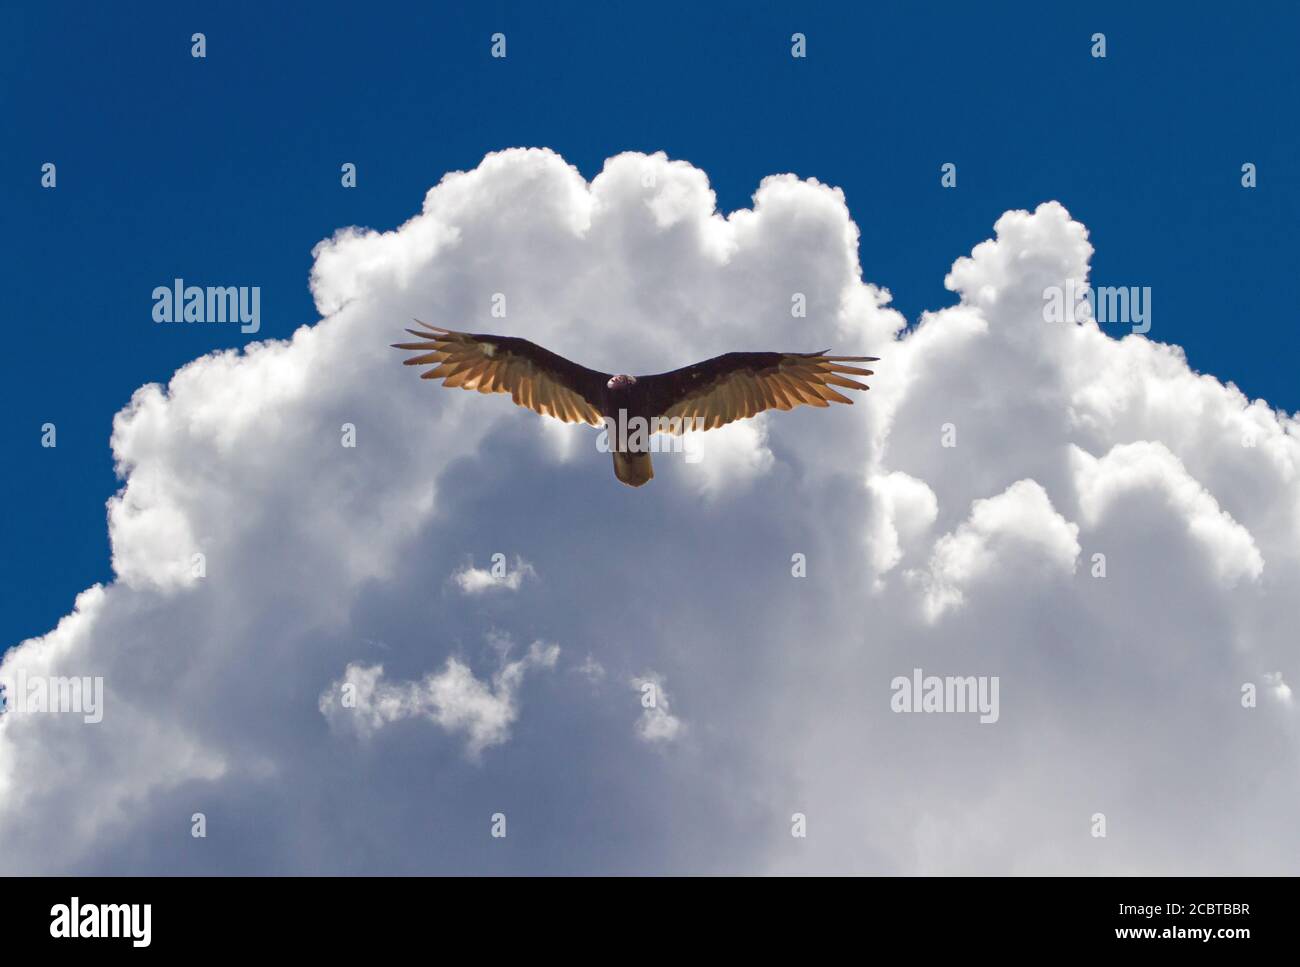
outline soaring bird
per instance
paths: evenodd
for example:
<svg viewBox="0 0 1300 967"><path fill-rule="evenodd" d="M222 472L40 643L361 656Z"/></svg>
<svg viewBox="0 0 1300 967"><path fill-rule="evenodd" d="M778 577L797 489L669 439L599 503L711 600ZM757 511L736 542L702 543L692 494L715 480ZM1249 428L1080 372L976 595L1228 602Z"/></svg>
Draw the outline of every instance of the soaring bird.
<svg viewBox="0 0 1300 967"><path fill-rule="evenodd" d="M414 321L422 328L405 330L420 341L392 344L396 348L419 353L404 360L405 365L432 366L420 378L444 380L443 385L486 393L511 393L513 403L566 422L581 422L609 428L615 475L623 483L637 488L654 477L650 453L645 436L612 432L612 426L640 420L655 432L679 433L691 429L712 429L772 408L788 410L803 403L826 408L832 402L852 404L852 400L833 387L865 390L870 387L845 375L872 376L873 371L846 364L877 361L879 357L826 355L828 351L814 352L732 352L666 373L638 377L590 370L523 338L459 332Z"/></svg>

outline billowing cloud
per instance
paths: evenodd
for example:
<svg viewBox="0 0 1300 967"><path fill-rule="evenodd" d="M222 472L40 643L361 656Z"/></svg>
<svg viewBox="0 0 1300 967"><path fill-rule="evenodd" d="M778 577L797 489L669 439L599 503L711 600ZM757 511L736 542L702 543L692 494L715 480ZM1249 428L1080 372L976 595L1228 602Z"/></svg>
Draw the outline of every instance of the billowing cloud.
<svg viewBox="0 0 1300 967"><path fill-rule="evenodd" d="M317 246L310 281L321 319L285 339L207 355L137 392L115 419L111 444L123 487L108 503L115 581L84 592L56 628L7 652L0 669L6 687L80 675L103 681L103 720L11 709L0 716L0 870L7 872L186 872L719 871L1295 873L1298 728L1287 682L1297 678L1293 607L1300 590L1300 435L1295 418L1189 367L1157 311L1149 334L1043 319L1043 290L1089 278L1088 232L1056 202L1009 213L945 277L957 300L909 328L858 266L857 227L837 189L785 174L763 180L749 209L719 214L705 172L659 155L620 154L590 182L549 150L511 150L441 179L415 216L395 230L343 229ZM655 481L636 492L618 485L589 428L549 426L501 398L446 390L415 378L388 346L410 317L523 336L603 371L656 372L743 347L881 355L872 389L851 407L781 413L704 438L699 460L658 454ZM890 682L920 667L925 675L998 677L998 721L890 711ZM649 719L635 689L617 687L650 669L673 693ZM485 848L485 815L508 812L514 852ZM516 561L504 578L475 568L502 548ZM191 839L189 818L207 815L208 842ZM808 838L790 837L791 813L808 816ZM1247 685L1268 689L1257 707L1241 700ZM508 641L552 641L513 656ZM1106 839L1091 835L1096 812L1108 816Z"/></svg>
<svg viewBox="0 0 1300 967"><path fill-rule="evenodd" d="M926 585L924 611L932 620L964 602L966 587L997 572L1005 579L1013 567L1027 563L1028 572L1018 575L1022 581L1047 572L1072 573L1080 550L1077 538L1079 527L1065 520L1055 511L1045 490L1033 480L1020 480L995 497L974 501L969 518L951 533L941 536L934 546L928 570L918 578Z"/></svg>
<svg viewBox="0 0 1300 967"><path fill-rule="evenodd" d="M938 508L934 493L924 482L899 471L886 474L874 474L868 478L867 484L872 496L868 546L873 566L881 573L891 570L902 559L905 547L914 545L933 524L937 517Z"/></svg>
<svg viewBox="0 0 1300 967"><path fill-rule="evenodd" d="M1185 521L1188 536L1195 541L1210 566L1225 584L1231 585L1243 579L1257 579L1263 571L1264 562L1251 534L1222 510L1215 497L1189 475L1177 457L1163 444L1143 441L1118 445L1099 460L1076 448L1072 453L1080 510L1084 520L1095 524L1129 495L1149 493L1164 501L1170 512Z"/></svg>

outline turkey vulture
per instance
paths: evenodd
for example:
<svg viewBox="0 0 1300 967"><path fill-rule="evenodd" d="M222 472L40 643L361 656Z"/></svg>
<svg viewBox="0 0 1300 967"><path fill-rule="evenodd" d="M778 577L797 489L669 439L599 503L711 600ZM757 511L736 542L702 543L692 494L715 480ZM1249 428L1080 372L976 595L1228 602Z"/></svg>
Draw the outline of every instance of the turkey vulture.
<svg viewBox="0 0 1300 967"><path fill-rule="evenodd" d="M804 403L819 407L854 402L832 387L866 390L868 386L842 375L871 376L873 371L846 365L850 362L874 362L878 357L825 355L827 353L733 352L666 373L646 376L613 375L588 369L522 338L458 332L415 321L422 329L405 329L420 341L394 344L394 348L420 352L403 363L436 367L421 373L422 379L444 379L443 385L486 393L510 392L514 403L566 422L584 422L596 427L638 418L657 432L679 433L689 429L712 429L772 408L787 410ZM637 488L654 477L648 443L610 432L615 475L621 482Z"/></svg>

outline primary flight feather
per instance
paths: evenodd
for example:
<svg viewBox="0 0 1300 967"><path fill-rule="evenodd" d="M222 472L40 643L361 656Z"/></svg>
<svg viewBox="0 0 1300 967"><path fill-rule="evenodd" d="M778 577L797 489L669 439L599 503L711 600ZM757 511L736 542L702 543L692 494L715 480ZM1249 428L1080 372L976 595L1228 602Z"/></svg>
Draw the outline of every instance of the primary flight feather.
<svg viewBox="0 0 1300 967"><path fill-rule="evenodd" d="M564 421L602 426L606 420L640 418L661 432L678 433L690 429L713 429L771 408L789 410L802 403L825 408L832 402L850 404L854 402L835 388L865 390L870 387L849 377L874 375L872 371L847 364L877 361L878 357L826 355L826 353L732 352L666 373L645 376L613 375L588 369L522 338L458 332L416 321L420 329L406 329L420 341L393 344L395 348L418 352L404 364L431 366L420 377L443 380L443 385L488 393L509 393L516 404ZM641 486L654 476L649 450L629 448L612 452L616 477L629 486Z"/></svg>

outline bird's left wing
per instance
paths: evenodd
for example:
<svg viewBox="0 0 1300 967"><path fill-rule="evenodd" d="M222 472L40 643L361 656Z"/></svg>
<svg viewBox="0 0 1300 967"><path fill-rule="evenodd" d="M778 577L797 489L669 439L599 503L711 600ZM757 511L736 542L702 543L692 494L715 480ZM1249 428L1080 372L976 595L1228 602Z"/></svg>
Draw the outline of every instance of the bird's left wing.
<svg viewBox="0 0 1300 967"><path fill-rule="evenodd" d="M691 428L712 429L772 408L789 410L802 403L825 408L832 402L851 404L852 400L833 387L865 390L869 387L844 375L871 376L874 372L845 364L852 362L875 362L878 357L830 356L823 353L730 353L666 373L637 378L638 386L649 412L664 419L661 430L675 434Z"/></svg>
<svg viewBox="0 0 1300 967"><path fill-rule="evenodd" d="M421 330L405 330L418 338L418 342L393 344L395 348L421 352L403 361L407 365L427 365L436 367L421 374L424 379L444 379L443 385L488 393L509 393L516 404L567 422L583 422L596 426L604 425L598 403L609 375L588 369L522 338L463 333L429 325L416 320Z"/></svg>

